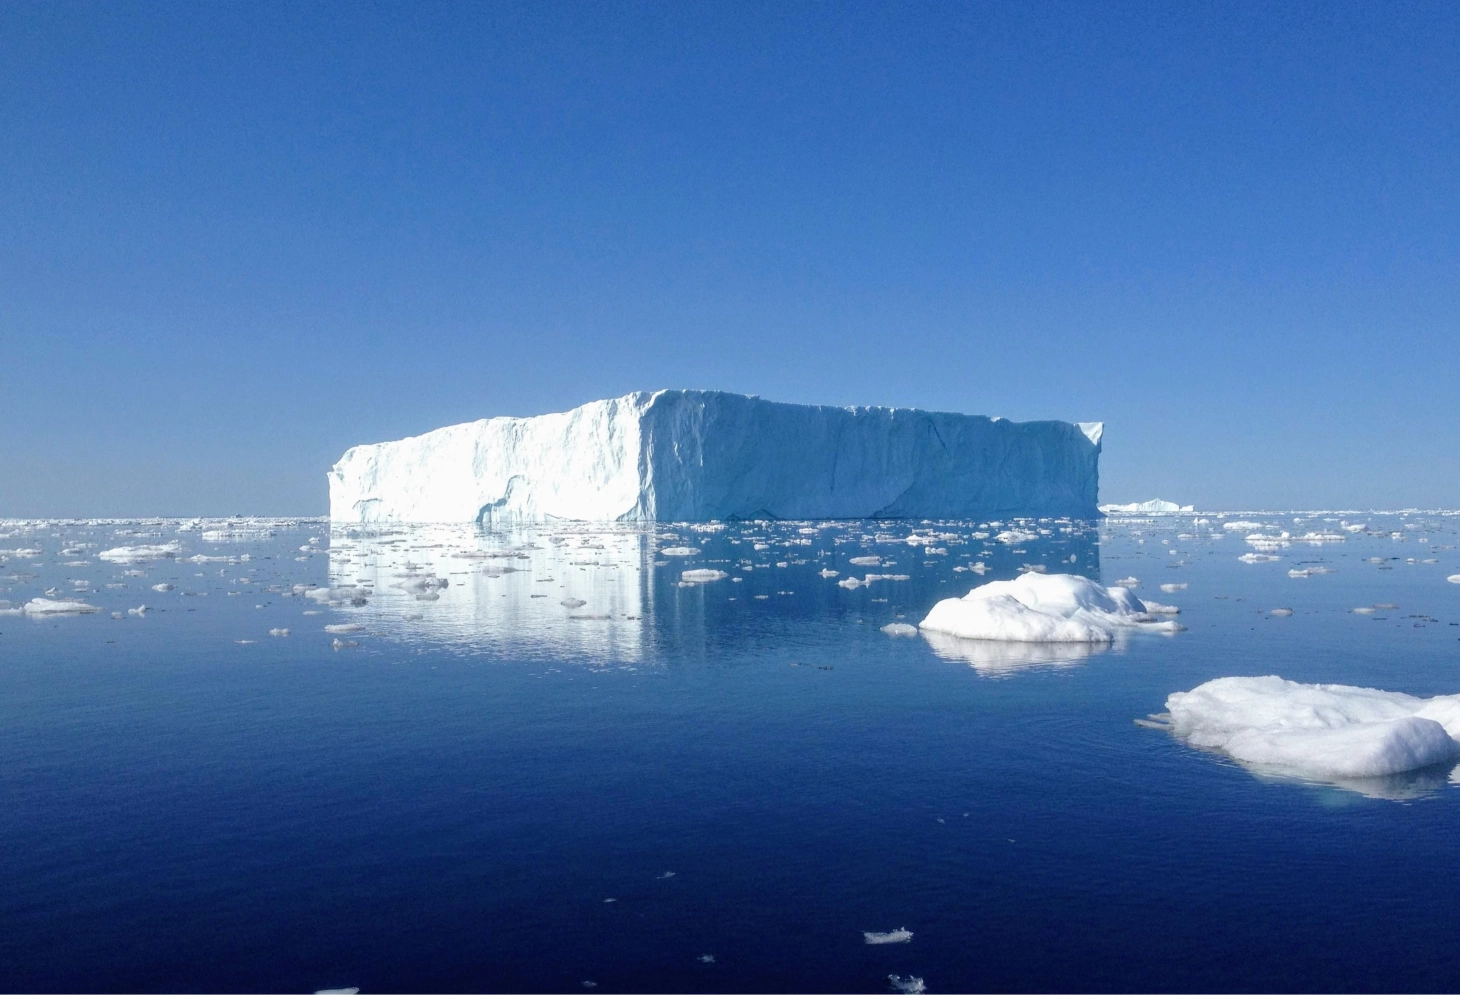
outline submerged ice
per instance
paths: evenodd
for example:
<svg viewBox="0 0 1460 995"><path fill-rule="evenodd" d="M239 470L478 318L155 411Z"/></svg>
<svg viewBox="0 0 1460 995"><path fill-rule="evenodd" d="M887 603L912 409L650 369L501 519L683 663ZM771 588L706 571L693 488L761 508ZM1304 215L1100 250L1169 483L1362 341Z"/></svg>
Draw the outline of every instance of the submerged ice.
<svg viewBox="0 0 1460 995"><path fill-rule="evenodd" d="M1220 751L1246 763L1293 773L1328 778L1378 778L1460 759L1460 695L1446 695L1425 699L1401 693L1345 685L1296 683L1276 676L1219 678L1167 698L1171 733L1193 746Z"/></svg>

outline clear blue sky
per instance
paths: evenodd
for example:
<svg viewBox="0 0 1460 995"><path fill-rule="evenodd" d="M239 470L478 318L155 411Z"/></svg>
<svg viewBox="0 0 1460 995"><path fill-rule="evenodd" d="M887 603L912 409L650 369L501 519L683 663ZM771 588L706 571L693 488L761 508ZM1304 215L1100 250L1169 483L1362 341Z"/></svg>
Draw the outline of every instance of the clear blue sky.
<svg viewBox="0 0 1460 995"><path fill-rule="evenodd" d="M1207 507L1460 507L1460 3L1081 3L451 4L5 3L0 21L0 515L323 513L326 470L345 448L489 415L541 413L637 389L708 386L800 402L908 405L1028 419L1105 420L1102 500L1164 497Z"/></svg>

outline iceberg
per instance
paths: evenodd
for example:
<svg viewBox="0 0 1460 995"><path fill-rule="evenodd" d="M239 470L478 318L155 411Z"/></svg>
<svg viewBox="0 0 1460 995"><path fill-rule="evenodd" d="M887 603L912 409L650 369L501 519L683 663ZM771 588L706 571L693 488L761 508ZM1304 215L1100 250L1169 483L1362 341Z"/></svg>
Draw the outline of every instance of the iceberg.
<svg viewBox="0 0 1460 995"><path fill-rule="evenodd" d="M592 402L567 412L525 418L499 417L446 427L412 438L350 448L329 472L330 516L334 523L500 523L546 521L700 521L750 519L1096 517L1102 423L1030 422L901 408L794 405L717 391L663 390Z"/></svg>
<svg viewBox="0 0 1460 995"><path fill-rule="evenodd" d="M940 600L920 624L921 630L967 639L1035 643L1111 643L1118 630L1180 631L1178 623L1159 620L1128 588L1117 586L1106 587L1078 575L1028 572L1014 580L989 582L973 589L965 597Z"/></svg>
<svg viewBox="0 0 1460 995"><path fill-rule="evenodd" d="M1101 505L1099 510L1108 515L1159 515L1195 512L1194 505L1180 505L1176 503L1159 499L1153 499L1144 502L1124 504L1109 504Z"/></svg>
<svg viewBox="0 0 1460 995"><path fill-rule="evenodd" d="M1402 693L1342 685L1296 683L1276 676L1219 678L1167 698L1171 733L1193 746L1219 751L1245 763L1276 771L1328 778L1370 778L1399 774L1460 758L1460 694L1423 699Z"/></svg>

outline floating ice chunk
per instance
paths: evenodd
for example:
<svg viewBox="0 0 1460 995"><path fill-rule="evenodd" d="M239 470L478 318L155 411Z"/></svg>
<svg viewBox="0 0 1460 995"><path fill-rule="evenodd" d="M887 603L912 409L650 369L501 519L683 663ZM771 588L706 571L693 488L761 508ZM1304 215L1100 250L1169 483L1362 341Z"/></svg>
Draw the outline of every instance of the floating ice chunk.
<svg viewBox="0 0 1460 995"><path fill-rule="evenodd" d="M855 577L849 577L838 582L838 586L851 590L859 587L864 586L862 581Z"/></svg>
<svg viewBox="0 0 1460 995"><path fill-rule="evenodd" d="M881 566L881 556L872 555L870 556L860 556L849 558L848 563L852 565L863 566Z"/></svg>
<svg viewBox="0 0 1460 995"><path fill-rule="evenodd" d="M918 633L918 628L910 624L898 622L894 622L881 627L880 631L890 636L916 636Z"/></svg>
<svg viewBox="0 0 1460 995"><path fill-rule="evenodd" d="M670 547L664 548L659 551L661 555L677 557L686 557L698 555L701 551L700 549L695 547L680 546L678 547Z"/></svg>
<svg viewBox="0 0 1460 995"><path fill-rule="evenodd" d="M1114 586L1106 588L1084 577L1067 574L1042 574L1030 572L1013 581L994 581L975 588L964 597L946 599L937 603L920 625L920 629L970 639L1028 642L1110 643L1116 630L1138 628L1154 631L1174 632L1182 628L1175 623L1158 621L1128 589Z"/></svg>
<svg viewBox="0 0 1460 995"><path fill-rule="evenodd" d="M1099 510L1107 514L1122 515L1155 515L1194 512L1194 505L1180 505L1176 503L1159 499L1153 499L1143 502L1124 504L1107 504L1099 506Z"/></svg>
<svg viewBox="0 0 1460 995"><path fill-rule="evenodd" d="M824 578L831 578L839 575L839 571L824 568L819 573L820 576Z"/></svg>
<svg viewBox="0 0 1460 995"><path fill-rule="evenodd" d="M287 628L271 628L269 631L269 635L276 637L288 637L291 631Z"/></svg>
<svg viewBox="0 0 1460 995"><path fill-rule="evenodd" d="M331 624L324 627L325 632L331 634L346 634L364 631L367 627L363 624L357 623L342 623L338 624Z"/></svg>
<svg viewBox="0 0 1460 995"><path fill-rule="evenodd" d="M1185 590L1189 587L1187 583L1166 583L1160 585L1160 590L1165 593L1173 593Z"/></svg>
<svg viewBox="0 0 1460 995"><path fill-rule="evenodd" d="M166 593L174 589L174 585L166 582L162 582L151 586L151 589L159 593Z"/></svg>
<svg viewBox="0 0 1460 995"><path fill-rule="evenodd" d="M906 978L893 974L888 976L888 980L894 991L908 995L921 995L927 991L923 978L910 975Z"/></svg>
<svg viewBox="0 0 1460 995"><path fill-rule="evenodd" d="M1375 613L1376 609L1372 607L1359 607L1352 609L1352 612L1358 614L1371 614Z"/></svg>
<svg viewBox="0 0 1460 995"><path fill-rule="evenodd" d="M1015 529L1002 531L995 536L995 540L1001 543L1012 545L1033 541L1038 538L1038 534L1031 532Z"/></svg>
<svg viewBox="0 0 1460 995"><path fill-rule="evenodd" d="M86 614L101 611L98 607L79 600L53 600L46 598L36 597L22 607L22 611L27 614L32 615Z"/></svg>
<svg viewBox="0 0 1460 995"><path fill-rule="evenodd" d="M1141 582L1135 576L1132 576L1117 580L1111 582L1111 586L1115 586L1127 588L1135 588L1139 587Z"/></svg>
<svg viewBox="0 0 1460 995"><path fill-rule="evenodd" d="M716 962L715 954L702 954L697 957L697 960L702 963L708 964L712 964Z"/></svg>
<svg viewBox="0 0 1460 995"><path fill-rule="evenodd" d="M588 603L581 599L569 597L560 602L560 606L573 610L584 606Z"/></svg>
<svg viewBox="0 0 1460 995"><path fill-rule="evenodd" d="M1276 616L1290 616L1294 614L1293 609L1284 607L1271 609L1270 614Z"/></svg>
<svg viewBox="0 0 1460 995"><path fill-rule="evenodd" d="M123 546L103 551L97 555L102 560L120 563L135 563L176 557L181 550L181 542L173 541L165 544L151 545Z"/></svg>
<svg viewBox="0 0 1460 995"><path fill-rule="evenodd" d="M1460 574L1455 574L1447 577L1447 581L1451 583L1460 584Z"/></svg>
<svg viewBox="0 0 1460 995"><path fill-rule="evenodd" d="M1244 762L1302 774L1343 778L1379 777L1422 768L1460 758L1460 698L1460 694L1424 699L1401 693L1341 685L1303 684L1273 676L1221 678L1167 697L1173 734L1194 746L1218 750Z"/></svg>
<svg viewBox="0 0 1460 995"><path fill-rule="evenodd" d="M869 945L897 944L910 942L914 936L913 932L901 927L892 931L886 932L863 931L864 942Z"/></svg>
<svg viewBox="0 0 1460 995"><path fill-rule="evenodd" d="M1146 599L1141 599L1141 603L1149 614L1172 615L1179 614L1181 611L1180 607L1162 604Z"/></svg>
<svg viewBox="0 0 1460 995"><path fill-rule="evenodd" d="M134 608L128 609L126 614L134 616L145 616L149 608L144 604Z"/></svg>
<svg viewBox="0 0 1460 995"><path fill-rule="evenodd" d="M1262 527L1262 523L1243 520L1237 520L1239 521L1225 522L1223 528L1230 531L1237 530L1249 531L1253 529L1258 529Z"/></svg>
<svg viewBox="0 0 1460 995"><path fill-rule="evenodd" d="M1237 557L1239 561L1250 564L1272 562L1280 561L1281 557L1264 553L1251 552Z"/></svg>
<svg viewBox="0 0 1460 995"><path fill-rule="evenodd" d="M681 573L681 582L693 585L711 583L725 578L729 576L727 572L716 569L692 569Z"/></svg>

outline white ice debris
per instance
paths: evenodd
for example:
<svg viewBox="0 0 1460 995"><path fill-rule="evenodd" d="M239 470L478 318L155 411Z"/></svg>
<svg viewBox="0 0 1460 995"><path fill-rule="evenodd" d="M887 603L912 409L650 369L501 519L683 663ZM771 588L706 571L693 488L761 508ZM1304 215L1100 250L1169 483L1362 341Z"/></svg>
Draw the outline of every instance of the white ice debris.
<svg viewBox="0 0 1460 995"><path fill-rule="evenodd" d="M1447 577L1447 581L1451 583L1460 584L1460 574L1455 574Z"/></svg>
<svg viewBox="0 0 1460 995"><path fill-rule="evenodd" d="M1110 643L1119 629L1173 632L1182 628L1174 622L1157 620L1128 589L1116 586L1106 588L1084 577L1067 574L1043 574L1030 572L1010 581L994 581L975 588L964 597L940 600L920 624L920 629L970 639L1041 642Z"/></svg>
<svg viewBox="0 0 1460 995"><path fill-rule="evenodd" d="M1223 529L1230 531L1238 530L1249 531L1262 528L1262 523L1245 520L1237 520L1223 523Z"/></svg>
<svg viewBox="0 0 1460 995"><path fill-rule="evenodd" d="M181 544L176 541L163 544L130 546L123 546L105 550L98 554L99 559L119 563L136 563L177 557L181 550Z"/></svg>
<svg viewBox="0 0 1460 995"><path fill-rule="evenodd" d="M359 623L342 623L338 624L329 624L324 627L325 632L331 634L346 634L360 632L365 630L366 626Z"/></svg>
<svg viewBox="0 0 1460 995"><path fill-rule="evenodd" d="M994 538L998 542L1010 545L1015 545L1033 541L1038 538L1038 534L1017 529L1000 531Z"/></svg>
<svg viewBox="0 0 1460 995"><path fill-rule="evenodd" d="M716 569L694 569L681 572L681 581L690 584L702 584L714 582L729 577L727 572Z"/></svg>
<svg viewBox="0 0 1460 995"><path fill-rule="evenodd" d="M864 942L869 945L897 944L910 942L914 936L913 932L901 927L887 932L863 931Z"/></svg>
<svg viewBox="0 0 1460 995"><path fill-rule="evenodd" d="M1242 562L1250 564L1273 562L1279 561L1281 557L1265 553L1258 553L1254 552L1241 555L1237 559Z"/></svg>
<svg viewBox="0 0 1460 995"><path fill-rule="evenodd" d="M1400 693L1342 685L1296 683L1276 676L1219 678L1167 697L1172 733L1194 746L1217 750L1248 763L1322 777L1353 778L1384 776L1460 758L1460 694L1425 699Z"/></svg>
<svg viewBox="0 0 1460 995"><path fill-rule="evenodd" d="M695 547L680 546L678 547L667 547L660 550L660 554L665 556L680 557L691 557L699 554L701 550Z"/></svg>
<svg viewBox="0 0 1460 995"><path fill-rule="evenodd" d="M909 975L905 978L894 974L888 976L888 981L894 990L905 995L923 995L927 990L923 977Z"/></svg>
<svg viewBox="0 0 1460 995"><path fill-rule="evenodd" d="M861 566L881 566L881 557L876 555L869 555L867 556L858 556L849 558L848 563L852 565Z"/></svg>
<svg viewBox="0 0 1460 995"><path fill-rule="evenodd" d="M152 590L159 593L166 593L174 589L174 585L166 582L162 582L151 586Z"/></svg>
<svg viewBox="0 0 1460 995"><path fill-rule="evenodd" d="M271 628L269 631L269 635L276 637L286 637L290 636L290 629L286 628Z"/></svg>
<svg viewBox="0 0 1460 995"><path fill-rule="evenodd" d="M880 631L890 636L916 636L918 633L918 628L911 624L899 622L894 622L881 627Z"/></svg>
<svg viewBox="0 0 1460 995"><path fill-rule="evenodd" d="M1095 517L1102 424L1097 423L1027 422L897 408L804 406L720 392L670 390L593 402L567 412L528 418L495 418L443 428L418 437L349 449L329 473L331 519L337 522L492 522L558 519L601 521L874 518L978 518L1012 514Z"/></svg>
<svg viewBox="0 0 1460 995"><path fill-rule="evenodd" d="M55 600L39 597L35 597L20 609L26 614L35 615L84 614L101 611L98 607L79 600Z"/></svg>

